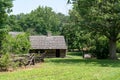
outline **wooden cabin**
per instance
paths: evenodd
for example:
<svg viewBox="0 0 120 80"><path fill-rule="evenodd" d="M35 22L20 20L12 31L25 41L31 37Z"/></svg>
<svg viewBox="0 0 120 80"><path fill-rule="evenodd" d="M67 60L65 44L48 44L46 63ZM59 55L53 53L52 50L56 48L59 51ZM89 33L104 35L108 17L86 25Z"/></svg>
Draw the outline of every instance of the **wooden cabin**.
<svg viewBox="0 0 120 80"><path fill-rule="evenodd" d="M45 50L46 52L46 57L53 58L58 57L62 57L62 58L66 56L66 52L67 48L65 41L64 36L30 36L31 46L31 48L29 52L32 53L36 53L40 54L44 52Z"/></svg>

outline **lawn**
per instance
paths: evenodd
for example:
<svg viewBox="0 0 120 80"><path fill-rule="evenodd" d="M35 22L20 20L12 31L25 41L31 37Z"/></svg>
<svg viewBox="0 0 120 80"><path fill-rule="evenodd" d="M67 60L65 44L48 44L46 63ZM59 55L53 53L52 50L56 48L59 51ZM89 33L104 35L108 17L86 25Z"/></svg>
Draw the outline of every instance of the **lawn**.
<svg viewBox="0 0 120 80"><path fill-rule="evenodd" d="M54 58L50 59L49 57L47 60L46 58L44 63L38 64L34 67L32 68L23 69L19 69L13 72L1 72L0 75L0 80L120 80L120 61L118 60L114 61L110 60L101 60L89 59L87 60L83 59L78 55L76 56L72 55L68 55L67 58Z"/></svg>

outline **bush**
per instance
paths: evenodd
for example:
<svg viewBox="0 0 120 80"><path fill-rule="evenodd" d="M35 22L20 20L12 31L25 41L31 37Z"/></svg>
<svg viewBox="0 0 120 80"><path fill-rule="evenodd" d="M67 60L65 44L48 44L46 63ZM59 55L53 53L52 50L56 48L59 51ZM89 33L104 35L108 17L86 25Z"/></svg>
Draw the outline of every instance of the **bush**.
<svg viewBox="0 0 120 80"><path fill-rule="evenodd" d="M109 55L108 41L105 37L101 36L103 37L98 37L95 44L93 48L91 48L91 53L92 51L93 55L97 57L97 59L107 59Z"/></svg>
<svg viewBox="0 0 120 80"><path fill-rule="evenodd" d="M4 41L6 37L6 36L8 33L9 32L5 29L0 29L0 53L3 53L1 52L2 48L2 41Z"/></svg>
<svg viewBox="0 0 120 80"><path fill-rule="evenodd" d="M7 52L6 54L2 54L2 56L0 58L0 71L6 71L10 68L15 69L18 65L18 63L13 62L12 59L11 59L9 54Z"/></svg>
<svg viewBox="0 0 120 80"><path fill-rule="evenodd" d="M1 53L8 53L21 54L21 53L24 54L29 52L30 47L30 43L29 39L28 34L24 33L22 34L20 34L13 37L13 36L8 34L7 36L6 34L5 40L2 41L1 49Z"/></svg>
<svg viewBox="0 0 120 80"><path fill-rule="evenodd" d="M1 56L0 61L0 70L2 70L0 71L7 70L10 64L10 59L9 54L5 54Z"/></svg>
<svg viewBox="0 0 120 80"><path fill-rule="evenodd" d="M96 48L96 54L98 59L107 59L109 55L109 48L107 39L99 39L101 40L97 43Z"/></svg>
<svg viewBox="0 0 120 80"><path fill-rule="evenodd" d="M120 39L117 43L117 53L120 53Z"/></svg>
<svg viewBox="0 0 120 80"><path fill-rule="evenodd" d="M14 46L13 45L14 53L18 54L22 54L20 53L24 54L28 53L31 46L30 43L29 39L29 35L25 33L21 34L20 34L15 37Z"/></svg>

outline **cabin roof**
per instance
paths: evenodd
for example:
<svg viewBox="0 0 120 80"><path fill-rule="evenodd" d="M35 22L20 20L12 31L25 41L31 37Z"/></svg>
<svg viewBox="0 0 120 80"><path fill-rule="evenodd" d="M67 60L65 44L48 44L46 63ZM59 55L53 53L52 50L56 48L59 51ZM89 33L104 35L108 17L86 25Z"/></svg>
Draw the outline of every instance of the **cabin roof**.
<svg viewBox="0 0 120 80"><path fill-rule="evenodd" d="M32 49L67 49L67 47L65 41L64 36L30 36L30 40Z"/></svg>

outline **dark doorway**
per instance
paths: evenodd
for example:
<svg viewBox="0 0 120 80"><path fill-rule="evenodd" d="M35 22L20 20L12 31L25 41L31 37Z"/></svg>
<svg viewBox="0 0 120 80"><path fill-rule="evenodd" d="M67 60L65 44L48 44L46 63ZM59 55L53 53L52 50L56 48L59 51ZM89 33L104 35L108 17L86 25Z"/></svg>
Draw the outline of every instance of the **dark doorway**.
<svg viewBox="0 0 120 80"><path fill-rule="evenodd" d="M56 49L56 57L60 57L60 50L58 49Z"/></svg>

